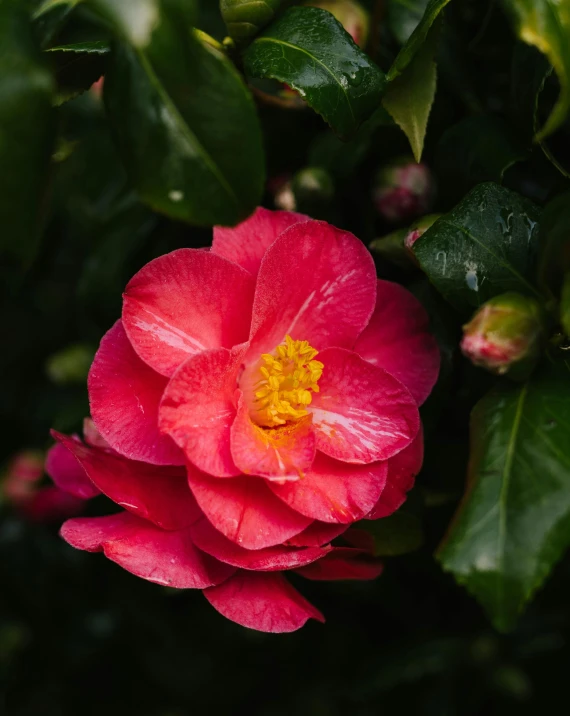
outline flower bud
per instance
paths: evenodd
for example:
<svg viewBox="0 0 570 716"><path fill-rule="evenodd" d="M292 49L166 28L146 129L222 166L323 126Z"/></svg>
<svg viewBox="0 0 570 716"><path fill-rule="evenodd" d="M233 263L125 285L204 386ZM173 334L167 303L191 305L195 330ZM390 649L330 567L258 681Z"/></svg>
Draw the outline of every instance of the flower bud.
<svg viewBox="0 0 570 716"><path fill-rule="evenodd" d="M251 0L221 0L220 9L230 37L238 42L245 42L254 36L270 22L280 8L288 4L287 0L265 0L261 2L251 2Z"/></svg>
<svg viewBox="0 0 570 716"><path fill-rule="evenodd" d="M83 344L75 344L67 347L53 355L48 360L46 366L46 371L49 377L54 383L63 385L77 383L83 383L86 379L95 351L90 347Z"/></svg>
<svg viewBox="0 0 570 716"><path fill-rule="evenodd" d="M294 175L291 184L291 188L294 199L295 206L295 210L309 215L315 218L319 218L323 217L334 196L334 185L331 177L326 170L318 167L308 167L301 170Z"/></svg>
<svg viewBox="0 0 570 716"><path fill-rule="evenodd" d="M343 26L346 31L350 34L354 41L359 47L364 48L368 39L370 24L370 19L369 14L365 8L360 5L356 0L309 0L304 4L329 11Z"/></svg>
<svg viewBox="0 0 570 716"><path fill-rule="evenodd" d="M2 484L2 492L5 498L10 502L14 504L18 504L26 500L33 495L43 475L44 469L44 456L40 451L26 450L18 453L13 457L8 466Z"/></svg>
<svg viewBox="0 0 570 716"><path fill-rule="evenodd" d="M408 251L412 252L412 248L418 239L434 224L436 220L440 218L443 214L430 214L423 217L412 224L407 231L404 241L404 245Z"/></svg>
<svg viewBox="0 0 570 716"><path fill-rule="evenodd" d="M471 321L464 326L464 334L461 344L461 350L474 364L500 375L508 373L510 378L525 379L534 367L539 357L543 330L543 317L540 305L536 300L513 292L509 292L491 299L478 310Z"/></svg>
<svg viewBox="0 0 570 716"><path fill-rule="evenodd" d="M425 164L418 164L411 158L406 157L395 161L384 167L378 172L373 192L373 199L378 213L386 220L393 223L399 223L412 220L428 211L432 201L433 193L433 179L430 171Z"/></svg>

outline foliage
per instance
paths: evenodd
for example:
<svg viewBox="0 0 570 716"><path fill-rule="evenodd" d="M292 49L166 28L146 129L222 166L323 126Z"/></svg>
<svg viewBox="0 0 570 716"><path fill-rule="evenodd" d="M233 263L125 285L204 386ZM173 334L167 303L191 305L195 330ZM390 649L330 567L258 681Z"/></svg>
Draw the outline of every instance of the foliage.
<svg viewBox="0 0 570 716"><path fill-rule="evenodd" d="M258 205L301 210L351 231L372 248L379 276L408 286L426 307L444 359L438 384L423 408L427 457L408 504L386 521L358 523L386 561L385 573L375 584L339 585L328 595L314 582L308 596L319 605L328 600L329 623L283 639L254 635L219 620L196 599L132 579L112 565L71 550L60 542L54 527L29 524L4 503L0 519L0 710L12 716L136 713L145 716L177 716L219 707L221 712L371 714L380 710L426 714L533 713L558 703L568 656L570 577L567 549L570 538L570 380L567 348L570 344L570 2L566 0L361 0L372 18L368 44L363 50L331 14L301 2L229 0L0 0L0 233L3 345L0 357L1 464L23 449L48 449L50 427L76 433L89 409L83 376L96 344L119 314L123 285L148 260L175 248L209 246L212 225L236 225ZM462 327L484 303L510 290L534 298L543 307L545 340L537 369L522 383L473 366L459 351ZM392 224L376 212L372 198L377 171L410 152L434 173L431 211L443 215L407 249L408 222ZM88 508L96 515L110 509L102 496Z"/></svg>

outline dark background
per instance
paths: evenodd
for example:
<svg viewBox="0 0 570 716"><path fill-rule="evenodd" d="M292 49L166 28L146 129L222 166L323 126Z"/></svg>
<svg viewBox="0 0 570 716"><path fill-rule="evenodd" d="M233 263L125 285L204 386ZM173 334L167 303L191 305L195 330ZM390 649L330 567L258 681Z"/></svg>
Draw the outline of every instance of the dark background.
<svg viewBox="0 0 570 716"><path fill-rule="evenodd" d="M570 559L563 560L510 636L495 633L478 605L441 569L433 557L463 490L468 448L468 411L493 380L468 366L456 354L457 329L422 278L379 262L379 274L412 285L430 309L445 357L441 383L424 411L427 439L426 463L411 499L424 531L424 545L411 554L387 559L385 574L373 583L316 583L294 578L304 595L326 614L326 626L313 622L291 635L266 635L244 629L219 616L198 592L176 592L137 579L101 557L75 551L57 537L58 524L37 524L23 518L7 501L0 503L0 713L12 716L89 716L94 715L183 716L210 712L326 716L410 713L429 716L554 713L565 706L570 655ZM87 356L120 313L121 292L129 277L151 258L182 246L208 246L212 233L172 222L143 207L132 193L112 144L100 101L89 93L64 105L59 114L62 155L54 165L40 255L23 270L2 267L0 378L0 465L24 448L48 449L50 427L77 432L89 410L81 360L54 378L53 355L78 344ZM520 68L532 50L517 45L499 9L481 1L459 0L449 8L440 57L439 88L429 127L425 161L433 170L438 188L435 210L446 211L476 182L497 178L496 155L488 137L470 154L474 141L471 129L450 144L449 131L467 119L496 122L506 141L524 146L526 159L505 172L504 183L541 204L567 182L537 147L528 149L529 118L521 111ZM370 196L377 168L408 150L404 136L393 126L379 126L360 161L354 162L353 148L341 149L332 169L336 197L313 204L313 213L352 231L366 242L393 229L375 216ZM265 137L269 178L294 173L308 164L316 143L329 134L321 119L310 112L259 106ZM375 42L376 61L385 69L398 51L397 43L385 20ZM213 0L203 0L202 28L218 37L224 36ZM550 145L560 159L568 159L568 127ZM88 514L111 512L113 506L100 496L89 505ZM544 112L557 89L553 79L543 93ZM79 35L89 23L87 19L72 30ZM269 192L264 203L273 207Z"/></svg>

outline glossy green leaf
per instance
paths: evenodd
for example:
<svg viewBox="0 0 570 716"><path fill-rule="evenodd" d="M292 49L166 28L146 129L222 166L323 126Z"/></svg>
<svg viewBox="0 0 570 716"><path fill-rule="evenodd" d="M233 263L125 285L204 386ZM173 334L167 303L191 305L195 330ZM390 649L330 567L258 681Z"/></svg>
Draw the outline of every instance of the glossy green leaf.
<svg viewBox="0 0 570 716"><path fill-rule="evenodd" d="M561 88L559 98L546 123L537 134L537 139L543 139L560 127L567 117L570 111L570 0L503 0L503 4L514 21L516 31L521 40L536 47L546 55L557 73Z"/></svg>
<svg viewBox="0 0 570 716"><path fill-rule="evenodd" d="M329 12L313 7L295 7L288 10L251 43L244 55L244 64L247 76L254 78L271 78L287 84L298 92L316 112L322 115L336 133L342 137L347 137L353 134L361 123L378 108L385 82L384 74L356 44L336 19Z"/></svg>
<svg viewBox="0 0 570 716"><path fill-rule="evenodd" d="M391 81L403 73L423 46L434 23L442 11L451 0L430 0L426 8L421 20L402 49L400 51L392 65L387 75L387 80Z"/></svg>
<svg viewBox="0 0 570 716"><path fill-rule="evenodd" d="M58 46L49 48L48 55L53 65L58 87L56 103L60 104L75 97L85 91L104 74L110 45L103 41L94 41Z"/></svg>
<svg viewBox="0 0 570 716"><path fill-rule="evenodd" d="M388 26L395 37L402 45L406 42L421 21L429 1L430 0L388 0L386 13Z"/></svg>
<svg viewBox="0 0 570 716"><path fill-rule="evenodd" d="M550 365L524 386L502 385L480 401L473 411L471 426L471 456L466 493L451 529L438 554L441 565L472 593L487 611L498 629L507 630L512 627L518 614L543 582L570 542L570 455L568 439L570 420L570 363L555 367Z"/></svg>
<svg viewBox="0 0 570 716"><path fill-rule="evenodd" d="M220 9L230 37L238 42L247 40L254 36L273 19L277 11L286 4L288 0L220 0Z"/></svg>
<svg viewBox="0 0 570 716"><path fill-rule="evenodd" d="M33 15L34 26L42 47L46 48L65 24L73 10L82 0L46 0L38 6Z"/></svg>
<svg viewBox="0 0 570 716"><path fill-rule="evenodd" d="M0 5L0 213L2 220L0 235L0 253L22 263L31 262L37 249L42 220L42 207L54 137L54 118L51 105L54 82L32 35L32 28L26 10L18 0L3 0Z"/></svg>
<svg viewBox="0 0 570 716"><path fill-rule="evenodd" d="M433 25L424 42L402 73L389 83L383 101L383 105L407 136L415 158L418 163L421 159L429 116L435 97L437 78L437 71L435 59L439 36L440 23L438 19Z"/></svg>
<svg viewBox="0 0 570 716"><path fill-rule="evenodd" d="M507 189L492 183L485 183L477 186L450 212L439 219L414 245L413 250L423 270L434 285L447 300L465 316L492 297L510 290L533 295L540 295L533 283L536 265L540 211L532 202Z"/></svg>
<svg viewBox="0 0 570 716"><path fill-rule="evenodd" d="M437 147L435 163L439 185L447 200L456 202L477 184L487 181L502 182L505 172L516 163L527 158L527 152L519 144L511 129L499 119L490 115L478 115L465 118L445 131Z"/></svg>
<svg viewBox="0 0 570 716"><path fill-rule="evenodd" d="M118 7L106 0L98 0L97 7L123 40L114 47L105 80L105 104L118 146L132 181L142 199L154 209L174 218L201 225L223 224L233 225L250 214L260 201L264 182L263 154L260 130L253 102L238 73L225 55L194 37L171 1L162 8L150 0L144 0L144 18L137 17L135 25L128 9L130 1ZM133 14L139 5L133 3Z"/></svg>

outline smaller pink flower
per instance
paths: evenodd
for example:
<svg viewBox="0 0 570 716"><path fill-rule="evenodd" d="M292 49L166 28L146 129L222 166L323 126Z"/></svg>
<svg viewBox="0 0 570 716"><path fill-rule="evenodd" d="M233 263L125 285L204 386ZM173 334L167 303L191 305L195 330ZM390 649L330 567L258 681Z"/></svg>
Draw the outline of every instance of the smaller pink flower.
<svg viewBox="0 0 570 716"><path fill-rule="evenodd" d="M430 171L426 165L417 163L412 159L404 158L395 161L381 169L378 173L373 191L373 199L378 213L386 220L393 223L401 223L412 220L428 211L432 201L433 193L433 180Z"/></svg>

